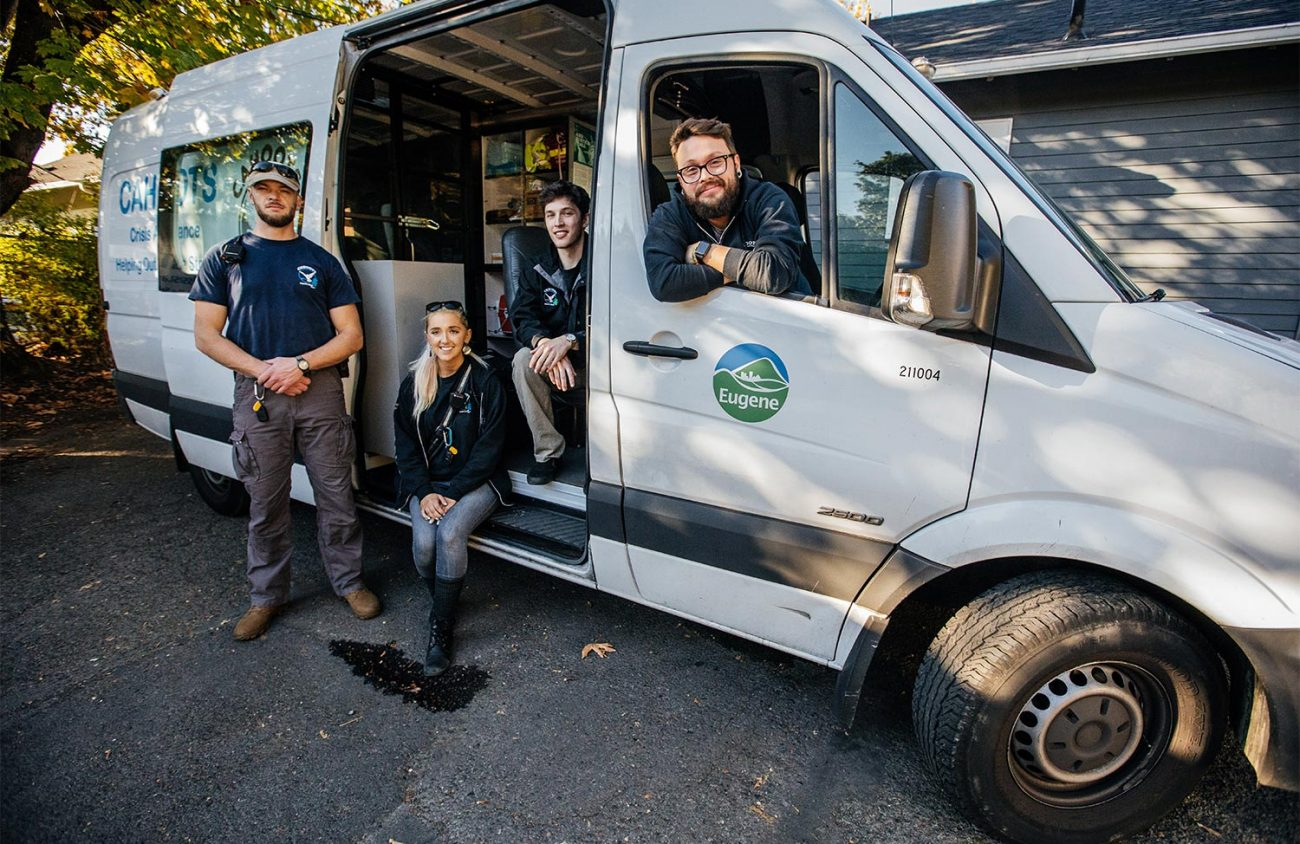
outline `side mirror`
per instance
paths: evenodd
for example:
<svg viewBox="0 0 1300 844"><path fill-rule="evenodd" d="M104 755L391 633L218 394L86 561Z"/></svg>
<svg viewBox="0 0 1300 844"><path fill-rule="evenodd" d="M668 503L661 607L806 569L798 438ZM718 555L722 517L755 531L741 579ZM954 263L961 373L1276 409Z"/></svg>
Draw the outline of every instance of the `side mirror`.
<svg viewBox="0 0 1300 844"><path fill-rule="evenodd" d="M970 181L960 174L941 171L923 171L910 176L901 188L880 303L885 317L899 324L930 330L964 331L976 328L980 273L974 189Z"/></svg>

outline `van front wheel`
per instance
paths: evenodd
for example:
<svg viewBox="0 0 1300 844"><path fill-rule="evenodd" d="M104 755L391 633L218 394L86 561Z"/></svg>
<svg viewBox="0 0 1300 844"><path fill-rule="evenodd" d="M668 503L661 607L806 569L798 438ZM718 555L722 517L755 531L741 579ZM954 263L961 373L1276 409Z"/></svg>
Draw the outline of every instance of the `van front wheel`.
<svg viewBox="0 0 1300 844"><path fill-rule="evenodd" d="M189 471L199 496L217 513L227 516L242 516L248 513L249 497L242 483L224 475L190 464Z"/></svg>
<svg viewBox="0 0 1300 844"><path fill-rule="evenodd" d="M967 813L991 829L1020 842L1095 842L1142 830L1181 802L1213 759L1223 733L1226 704L1225 682L1218 658L1199 632L1160 604L1099 576L1060 572L1042 572L1005 582L979 596L950 619L931 644L918 673L913 696L913 722L924 757Z"/></svg>

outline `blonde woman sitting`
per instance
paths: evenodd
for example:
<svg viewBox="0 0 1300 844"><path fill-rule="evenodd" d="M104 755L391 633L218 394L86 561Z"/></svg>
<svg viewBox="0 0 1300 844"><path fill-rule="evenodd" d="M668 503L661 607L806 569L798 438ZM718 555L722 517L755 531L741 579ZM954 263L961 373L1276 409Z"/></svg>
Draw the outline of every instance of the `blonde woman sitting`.
<svg viewBox="0 0 1300 844"><path fill-rule="evenodd" d="M467 569L469 536L509 494L509 480L501 461L505 439L505 393L498 380L484 362L471 354L469 320L461 302L433 302L426 306L423 329L428 348L410 365L410 373L401 384L394 412L396 457L400 476L399 498L411 513L413 561L432 598L425 672L434 677L451 665L455 611Z"/></svg>

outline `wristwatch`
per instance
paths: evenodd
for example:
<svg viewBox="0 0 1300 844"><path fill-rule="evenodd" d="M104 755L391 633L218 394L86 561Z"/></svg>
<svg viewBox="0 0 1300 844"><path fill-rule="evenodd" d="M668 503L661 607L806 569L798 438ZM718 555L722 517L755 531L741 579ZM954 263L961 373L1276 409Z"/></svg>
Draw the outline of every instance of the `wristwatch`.
<svg viewBox="0 0 1300 844"><path fill-rule="evenodd" d="M711 245L708 241L701 241L697 243L692 255L694 264L703 264Z"/></svg>
<svg viewBox="0 0 1300 844"><path fill-rule="evenodd" d="M577 338L575 334L571 333L568 333L562 336L570 343L571 348L577 348Z"/></svg>
<svg viewBox="0 0 1300 844"><path fill-rule="evenodd" d="M307 375L310 371L310 365L306 359L302 356L295 357L297 366L300 372Z"/></svg>

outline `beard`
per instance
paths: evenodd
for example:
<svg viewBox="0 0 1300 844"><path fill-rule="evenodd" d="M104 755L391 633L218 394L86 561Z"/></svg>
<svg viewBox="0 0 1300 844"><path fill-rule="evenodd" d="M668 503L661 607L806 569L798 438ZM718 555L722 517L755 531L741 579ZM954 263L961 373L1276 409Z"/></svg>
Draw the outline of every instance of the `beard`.
<svg viewBox="0 0 1300 844"><path fill-rule="evenodd" d="M264 210L255 204L255 209L258 216L264 223L273 228L282 228L290 225L296 217L297 211L295 208L290 208L278 213Z"/></svg>
<svg viewBox="0 0 1300 844"><path fill-rule="evenodd" d="M721 195L709 200L703 200L693 197L687 197L686 202L691 211L704 220L710 220L732 216L736 206L740 191L740 183L738 179L728 182L721 179L715 180L722 185L723 191ZM699 188L702 188L706 182L702 182Z"/></svg>

